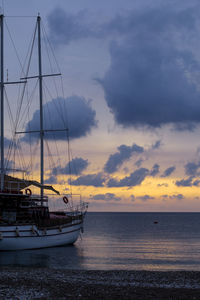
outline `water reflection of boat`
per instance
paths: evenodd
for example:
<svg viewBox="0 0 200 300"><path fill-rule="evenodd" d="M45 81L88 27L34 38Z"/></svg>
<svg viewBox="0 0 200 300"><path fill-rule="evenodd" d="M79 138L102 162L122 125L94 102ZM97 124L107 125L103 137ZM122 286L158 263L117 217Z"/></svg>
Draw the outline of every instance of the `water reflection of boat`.
<svg viewBox="0 0 200 300"><path fill-rule="evenodd" d="M37 76L29 76L27 71L27 75L18 82L12 82L4 81L4 15L0 15L0 28L1 56L0 54L1 75L0 79L1 83L1 91L0 95L1 105L1 156L0 197L0 250L10 250L31 249L57 246L67 244L73 244L77 239L83 226L84 216L87 209L87 204L81 201L79 205L75 207L68 203L72 195L63 197L63 201L68 205L68 212L63 212L57 211L49 212L48 197L43 193L47 190L59 195L59 191L49 185L44 185L44 140L46 132L51 131L68 131L66 128L53 130L44 129L43 124L43 77L61 75L59 74L42 75L42 66L40 16L37 17L36 28L32 43L33 49L37 32L38 38L38 68L39 72ZM32 78L37 78L39 83L40 123L38 133L40 137L40 182L32 180L25 179L23 174L22 178L8 175L11 170L5 167L4 146L5 141L4 134L4 99L5 85L15 83L26 85L27 81ZM32 194L31 186L36 187L40 189L40 196ZM34 133L32 132L19 132L14 128L13 136L18 133ZM16 145L13 138L12 146Z"/></svg>
<svg viewBox="0 0 200 300"><path fill-rule="evenodd" d="M7 267L11 266L22 267L29 267L54 268L58 269L59 268L71 269L71 268L79 270L83 268L83 255L80 248L75 246L63 246L51 248L41 249L28 250L16 251L15 252L11 251L5 251L1 252L0 261L0 267Z"/></svg>

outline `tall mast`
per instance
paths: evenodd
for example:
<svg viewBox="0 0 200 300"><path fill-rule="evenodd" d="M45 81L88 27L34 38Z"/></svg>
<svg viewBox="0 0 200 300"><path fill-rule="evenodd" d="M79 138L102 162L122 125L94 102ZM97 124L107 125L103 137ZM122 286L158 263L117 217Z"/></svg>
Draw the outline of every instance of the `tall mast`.
<svg viewBox="0 0 200 300"><path fill-rule="evenodd" d="M54 74L49 74L43 75L42 72L42 65L41 44L41 19L39 15L38 15L37 19L38 47L38 73L40 73L36 76L32 76L21 78L19 79L24 80L35 78L39 78L39 92L40 112L40 131L36 131L14 132L17 134L39 132L40 134L40 173L41 193L41 205L43 205L44 189L43 187L44 183L44 132L47 131L66 131L66 129L50 130L44 130L43 121L43 77L52 76L58 76L62 75L60 73ZM23 81L19 82L22 83L22 82Z"/></svg>
<svg viewBox="0 0 200 300"><path fill-rule="evenodd" d="M0 43L1 41L0 50L0 58L1 80L0 97L1 103L0 105L1 109L1 113L0 117L1 121L1 192L4 188L4 171L5 173L4 166L4 42L4 30L3 26L4 16L2 13L0 16L0 31L1 29L0 38Z"/></svg>
<svg viewBox="0 0 200 300"><path fill-rule="evenodd" d="M39 15L37 18L38 32L38 58L39 76L39 91L40 109L40 171L41 175L40 180L41 185L43 186L44 182L44 138L43 119L43 96L42 77L42 70L41 51L41 34L40 23L41 19ZM44 195L43 188L42 186L41 189L41 198L43 201L43 195ZM43 204L43 202L42 200L41 204Z"/></svg>

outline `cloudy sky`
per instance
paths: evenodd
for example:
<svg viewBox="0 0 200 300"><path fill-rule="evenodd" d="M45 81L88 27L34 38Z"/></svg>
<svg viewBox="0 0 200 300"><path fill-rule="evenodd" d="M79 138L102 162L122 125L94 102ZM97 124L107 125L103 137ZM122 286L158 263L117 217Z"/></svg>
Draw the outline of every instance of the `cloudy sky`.
<svg viewBox="0 0 200 300"><path fill-rule="evenodd" d="M58 91L47 96L44 105L45 128L60 128L68 122L73 155L70 166L63 152L58 166L46 164L45 181L63 190L64 181L68 183L68 173L72 173L71 183L74 193L81 191L83 198L90 202L90 211L200 211L200 205L200 125L200 23L199 19L200 7L199 1L175 0L160 1L141 0L137 1L127 0L77 1L61 0L17 0L6 0L2 4L7 20L8 32L16 42L18 51L26 53L25 44L31 36L34 26L34 18L13 18L9 16L36 16L40 12L47 37L50 41L62 73L64 88L64 95ZM29 118L22 114L21 128L37 130L39 121L38 108L33 103ZM4 65L10 80L17 67L11 49L12 42L8 42L6 55L11 54ZM60 132L55 135L45 135L49 144L56 140L60 149L64 149L64 133ZM28 149L27 143L29 139L26 135L21 138L22 149ZM32 136L32 144L37 146L37 136ZM6 135L8 144L11 137L8 129ZM9 93L14 96L12 89Z"/></svg>

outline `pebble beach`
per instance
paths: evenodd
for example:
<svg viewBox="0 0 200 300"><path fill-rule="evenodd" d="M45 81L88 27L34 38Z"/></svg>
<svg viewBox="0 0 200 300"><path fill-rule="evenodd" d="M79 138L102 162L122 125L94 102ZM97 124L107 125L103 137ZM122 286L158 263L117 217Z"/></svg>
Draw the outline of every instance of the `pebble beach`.
<svg viewBox="0 0 200 300"><path fill-rule="evenodd" d="M59 270L43 268L29 268L15 267L17 268L3 267L0 273L0 299L18 299L22 300L29 299L114 299L200 299L200 272L184 271L172 271L168 272L152 271L101 271L69 270Z"/></svg>

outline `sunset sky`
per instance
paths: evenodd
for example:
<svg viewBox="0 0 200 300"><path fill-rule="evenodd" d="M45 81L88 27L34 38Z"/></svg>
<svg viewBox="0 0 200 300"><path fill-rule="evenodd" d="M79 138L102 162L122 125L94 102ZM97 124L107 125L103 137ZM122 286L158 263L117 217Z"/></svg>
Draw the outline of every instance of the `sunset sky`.
<svg viewBox="0 0 200 300"><path fill-rule="evenodd" d="M50 41L63 76L64 94L58 92L45 94L44 108L45 128L62 128L62 124L68 121L63 119L68 115L69 129L73 156L71 181L74 193L81 191L82 197L90 203L89 211L200 211L200 42L200 23L199 19L200 7L199 1L175 0L160 1L154 0L103 0L99 1L89 0L78 0L74 1L64 0L7 0L2 3L5 16L36 16L40 13L47 36ZM54 157L54 161L59 162L59 166L46 164L45 182L63 190L64 181L68 184L68 176L69 170L67 158L64 154L64 135L60 131L54 138L61 153L61 158ZM34 18L9 18L5 19L9 28L15 27L10 33L15 41L17 50L25 56L34 28ZM19 129L38 129L39 115L37 106L33 102L30 114L22 113ZM5 69L10 80L16 79L18 65L11 49L11 41L5 47ZM21 137L21 143L26 159L29 157L28 136ZM9 143L11 135L7 125L6 137ZM46 139L51 144L53 140L52 135L47 135ZM29 72L35 76L35 64ZM37 145L37 140L33 135L31 143ZM10 93L12 100L16 93L11 89ZM59 109L63 115L61 119L58 114ZM43 67L45 74L50 72ZM12 109L16 112L14 103ZM47 113L51 116L49 120Z"/></svg>

